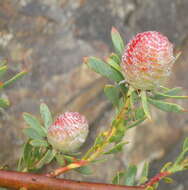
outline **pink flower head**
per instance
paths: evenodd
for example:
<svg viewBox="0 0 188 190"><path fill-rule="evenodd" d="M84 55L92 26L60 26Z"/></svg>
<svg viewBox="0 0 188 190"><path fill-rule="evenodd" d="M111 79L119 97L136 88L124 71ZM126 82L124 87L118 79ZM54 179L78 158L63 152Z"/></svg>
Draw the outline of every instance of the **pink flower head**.
<svg viewBox="0 0 188 190"><path fill-rule="evenodd" d="M76 112L67 112L57 117L57 118L53 125L49 127L47 137L50 144L56 149L61 151L65 153L72 152L74 152L84 143L86 138L88 134L88 125L87 121L85 117Z"/></svg>
<svg viewBox="0 0 188 190"><path fill-rule="evenodd" d="M137 89L146 90L151 90L164 83L170 74L171 73L171 69L175 59L173 55L173 44L169 41L167 37L158 32L154 31L148 31L141 33L137 34L128 44L126 48L122 57L122 65L121 63L122 68L125 78L130 85Z"/></svg>

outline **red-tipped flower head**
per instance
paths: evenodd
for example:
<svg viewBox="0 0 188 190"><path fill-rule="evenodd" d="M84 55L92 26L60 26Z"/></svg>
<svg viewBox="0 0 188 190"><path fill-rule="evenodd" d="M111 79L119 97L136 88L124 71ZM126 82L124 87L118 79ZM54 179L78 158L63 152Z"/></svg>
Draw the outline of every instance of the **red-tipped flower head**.
<svg viewBox="0 0 188 190"><path fill-rule="evenodd" d="M126 81L136 89L147 90L151 90L163 84L171 73L171 69L175 59L173 55L173 44L169 41L167 37L158 32L154 31L149 31L147 32L139 33L129 42L126 48L122 57L122 64L121 64L123 72L125 76Z"/></svg>
<svg viewBox="0 0 188 190"><path fill-rule="evenodd" d="M47 134L48 141L53 147L54 148L61 151L65 153L69 153L77 151L80 146L84 143L88 134L88 125L87 121L85 117L76 112L66 112L58 117L52 126L49 127L48 132L48 136Z"/></svg>

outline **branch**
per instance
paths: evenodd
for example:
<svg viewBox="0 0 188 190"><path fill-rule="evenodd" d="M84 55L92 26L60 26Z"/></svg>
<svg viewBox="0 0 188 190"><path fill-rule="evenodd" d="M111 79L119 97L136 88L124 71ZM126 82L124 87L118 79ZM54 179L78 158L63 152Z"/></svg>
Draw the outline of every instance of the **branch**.
<svg viewBox="0 0 188 190"><path fill-rule="evenodd" d="M79 160L81 161L76 161L64 167L59 168L47 174L46 175L46 176L51 177L55 177L60 175L61 174L73 169L78 168L82 166L86 165L89 163L85 160Z"/></svg>
<svg viewBox="0 0 188 190"><path fill-rule="evenodd" d="M61 179L57 179L48 177L43 175L27 173L10 171L6 171L0 170L0 187L10 188L17 189L23 188L23 187L28 190L79 190L144 190L144 187L140 186L139 187L133 186L123 186L107 184L97 183L93 183L76 181Z"/></svg>
<svg viewBox="0 0 188 190"><path fill-rule="evenodd" d="M93 161L102 154L107 145L110 143L109 141L112 136L116 133L116 126L112 124L110 127L110 128L106 133L106 138L102 144L102 145L96 148L95 145L89 149L80 161L76 161L72 163L67 165L68 166L61 167L47 174L46 175L46 176L51 177L56 177L60 175L61 174L73 169L78 168L82 166L86 165ZM125 114L128 110L130 103L130 98L131 97L127 96L127 101L126 99L125 105L116 117L116 119L114 120L118 121L122 119L123 118ZM96 151L93 151L94 150Z"/></svg>
<svg viewBox="0 0 188 190"><path fill-rule="evenodd" d="M167 171L159 173L149 180L150 181L146 183L145 186L146 187L151 187L160 181L164 178L170 175L172 175L172 173Z"/></svg>

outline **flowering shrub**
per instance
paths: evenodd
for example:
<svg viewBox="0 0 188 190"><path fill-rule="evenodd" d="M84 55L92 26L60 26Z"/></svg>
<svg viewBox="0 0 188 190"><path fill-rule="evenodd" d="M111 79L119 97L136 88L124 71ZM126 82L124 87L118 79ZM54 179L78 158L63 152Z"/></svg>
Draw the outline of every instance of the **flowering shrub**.
<svg viewBox="0 0 188 190"><path fill-rule="evenodd" d="M10 179L10 183L5 183L2 179L0 170L0 186L16 188L26 187L26 189L40 189L42 184L42 189L68 189L72 190L97 189L107 189L121 190L119 189L130 190L140 189L152 190L156 189L161 179L169 183L173 180L168 177L177 172L188 169L188 160L186 157L188 150L188 137L184 142L182 149L179 155L175 161L165 164L156 176L148 180L149 163L145 162L140 179L136 179L137 171L137 166L133 165L129 165L126 172L117 172L112 182L114 185L79 183L68 181L61 181L51 179L73 169L78 172L89 175L92 171L91 163L102 161L99 156L107 156L122 151L127 142L123 140L127 131L137 126L144 121L148 119L152 119L150 112L150 106L153 106L163 111L180 113L187 111L182 107L174 103L167 102L166 99L187 99L188 97L179 95L181 92L181 88L168 88L163 86L171 72L171 69L177 57L173 52L173 45L165 36L158 32L152 31L145 32L138 34L130 41L126 47L120 35L116 29L112 28L111 34L113 44L115 49L115 53L111 53L105 61L95 57L88 57L84 58L84 62L90 68L96 72L112 81L113 83L107 84L104 88L104 93L114 107L115 111L113 120L108 129L97 135L92 147L89 148L84 155L78 155L79 147L85 142L88 132L88 124L86 118L79 113L73 112L67 112L61 115L54 120L50 111L47 105L43 103L40 106L40 111L43 124L35 117L28 113L24 113L23 117L28 126L24 131L28 138L18 165L18 171L25 172L36 172L43 167L54 160L60 167L43 176L19 173L16 173L17 177L17 181L11 177L12 173L5 173Z"/></svg>

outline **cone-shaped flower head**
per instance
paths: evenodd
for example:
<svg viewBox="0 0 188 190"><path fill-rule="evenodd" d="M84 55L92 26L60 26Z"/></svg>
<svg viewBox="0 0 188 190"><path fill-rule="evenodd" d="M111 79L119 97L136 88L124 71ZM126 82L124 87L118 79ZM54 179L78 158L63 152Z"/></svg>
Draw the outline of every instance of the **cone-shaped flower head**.
<svg viewBox="0 0 188 190"><path fill-rule="evenodd" d="M122 68L126 81L136 89L147 90L151 90L163 84L171 73L171 69L175 59L173 55L173 44L169 41L167 37L158 32L154 31L149 31L147 32L139 33L129 42L126 48L122 57L122 65L121 63Z"/></svg>
<svg viewBox="0 0 188 190"><path fill-rule="evenodd" d="M66 112L58 117L52 126L49 127L48 132L48 136L47 134L48 141L53 147L53 148L61 151L65 153L69 153L77 151L80 146L84 143L88 134L88 125L87 121L85 117L76 112Z"/></svg>

